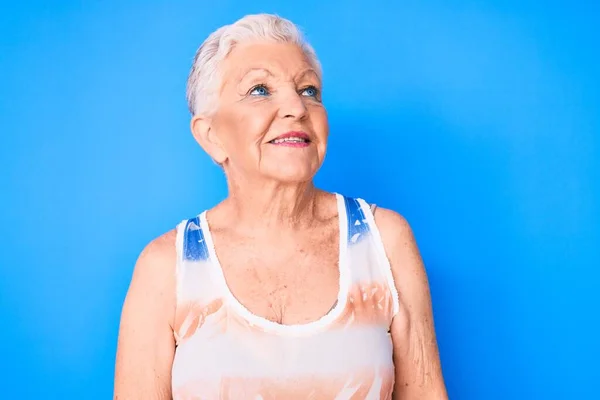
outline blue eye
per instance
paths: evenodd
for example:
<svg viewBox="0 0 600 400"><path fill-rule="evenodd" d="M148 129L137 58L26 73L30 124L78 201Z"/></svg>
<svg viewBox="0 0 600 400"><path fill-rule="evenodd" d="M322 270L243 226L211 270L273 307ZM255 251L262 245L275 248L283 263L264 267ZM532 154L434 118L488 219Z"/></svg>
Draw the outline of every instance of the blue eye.
<svg viewBox="0 0 600 400"><path fill-rule="evenodd" d="M263 85L259 85L250 90L250 95L259 96L267 96L269 93L268 89Z"/></svg>
<svg viewBox="0 0 600 400"><path fill-rule="evenodd" d="M313 86L310 86L302 90L302 94L305 96L312 97L316 97L318 94L318 89Z"/></svg>

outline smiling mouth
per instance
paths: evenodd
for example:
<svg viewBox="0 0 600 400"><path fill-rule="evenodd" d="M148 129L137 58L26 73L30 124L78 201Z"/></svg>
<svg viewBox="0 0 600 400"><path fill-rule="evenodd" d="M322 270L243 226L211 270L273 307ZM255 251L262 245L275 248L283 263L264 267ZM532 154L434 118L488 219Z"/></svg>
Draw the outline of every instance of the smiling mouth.
<svg viewBox="0 0 600 400"><path fill-rule="evenodd" d="M289 138L284 138L274 139L268 142L268 143L275 144L299 144L303 143L306 144L310 143L310 140L308 139L303 138L299 137L287 137Z"/></svg>
<svg viewBox="0 0 600 400"><path fill-rule="evenodd" d="M282 134L267 143L278 146L298 148L303 148L308 147L311 142L310 137L307 133L300 131L293 131Z"/></svg>

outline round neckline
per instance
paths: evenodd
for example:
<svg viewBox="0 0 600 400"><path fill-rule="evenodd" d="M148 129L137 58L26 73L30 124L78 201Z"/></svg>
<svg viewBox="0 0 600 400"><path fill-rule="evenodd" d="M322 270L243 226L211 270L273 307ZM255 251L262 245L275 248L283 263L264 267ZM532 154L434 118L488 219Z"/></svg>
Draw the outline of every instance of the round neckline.
<svg viewBox="0 0 600 400"><path fill-rule="evenodd" d="M344 197L335 192L338 213L339 237L339 248L338 265L339 273L337 301L329 311L318 319L306 323L294 324L280 324L253 313L233 295L225 278L224 273L216 252L207 217L207 211L202 212L199 218L210 260L209 264L215 280L220 287L228 305L232 307L235 311L249 323L266 331L275 333L297 335L303 335L317 332L327 327L341 315L346 306L350 281L349 270L347 262L348 233L347 212Z"/></svg>

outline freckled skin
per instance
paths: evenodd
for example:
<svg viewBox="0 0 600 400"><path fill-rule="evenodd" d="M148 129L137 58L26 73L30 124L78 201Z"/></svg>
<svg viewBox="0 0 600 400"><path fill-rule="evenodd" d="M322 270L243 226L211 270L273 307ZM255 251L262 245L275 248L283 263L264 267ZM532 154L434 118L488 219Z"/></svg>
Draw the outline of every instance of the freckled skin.
<svg viewBox="0 0 600 400"><path fill-rule="evenodd" d="M235 225L211 223L211 229L218 257L229 287L233 294L253 313L282 324L297 324L313 321L324 315L334 305L339 289L338 259L339 255L338 219L334 204L327 204L328 194L322 193L324 205L331 205L333 210L329 210L324 207L322 219L314 222L312 227L301 230L292 236L280 236L275 232L267 238L264 236L252 237L236 231Z"/></svg>

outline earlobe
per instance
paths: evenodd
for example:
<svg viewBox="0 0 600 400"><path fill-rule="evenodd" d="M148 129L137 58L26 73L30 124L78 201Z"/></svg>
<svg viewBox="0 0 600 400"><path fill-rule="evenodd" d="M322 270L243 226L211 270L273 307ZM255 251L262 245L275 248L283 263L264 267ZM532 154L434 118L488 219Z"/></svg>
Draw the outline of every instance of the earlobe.
<svg viewBox="0 0 600 400"><path fill-rule="evenodd" d="M221 164L227 159L226 153L211 124L210 118L203 116L193 116L190 124L190 128L195 139L214 161Z"/></svg>

